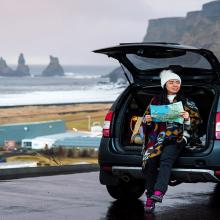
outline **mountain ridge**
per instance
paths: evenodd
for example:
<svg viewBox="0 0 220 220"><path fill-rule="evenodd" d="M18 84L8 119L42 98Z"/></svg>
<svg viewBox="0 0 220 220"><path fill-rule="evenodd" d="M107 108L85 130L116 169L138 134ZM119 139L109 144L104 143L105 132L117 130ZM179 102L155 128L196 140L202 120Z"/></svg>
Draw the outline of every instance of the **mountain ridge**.
<svg viewBox="0 0 220 220"><path fill-rule="evenodd" d="M198 11L194 11L188 12L185 17L173 17L154 19L149 20L149 23L146 34L143 40L145 42L160 42L158 41L167 42L171 42L178 43L195 46L195 47L208 49L214 52L217 57L220 58L220 1L216 0L205 4L202 6L202 10Z"/></svg>

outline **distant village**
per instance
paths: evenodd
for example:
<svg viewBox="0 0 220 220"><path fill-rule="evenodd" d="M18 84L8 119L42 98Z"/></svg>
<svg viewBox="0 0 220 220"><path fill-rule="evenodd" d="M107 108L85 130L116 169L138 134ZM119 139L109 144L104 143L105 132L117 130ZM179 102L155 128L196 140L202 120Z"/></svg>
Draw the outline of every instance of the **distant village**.
<svg viewBox="0 0 220 220"><path fill-rule="evenodd" d="M31 76L30 69L28 65L27 65L23 54L21 53L18 58L18 61L16 69L13 69L7 65L6 61L1 57L0 60L0 76L9 77ZM64 74L64 70L62 66L60 65L59 60L57 57L50 56L50 61L48 65L48 67L47 65L43 71L42 70L41 76L63 76Z"/></svg>

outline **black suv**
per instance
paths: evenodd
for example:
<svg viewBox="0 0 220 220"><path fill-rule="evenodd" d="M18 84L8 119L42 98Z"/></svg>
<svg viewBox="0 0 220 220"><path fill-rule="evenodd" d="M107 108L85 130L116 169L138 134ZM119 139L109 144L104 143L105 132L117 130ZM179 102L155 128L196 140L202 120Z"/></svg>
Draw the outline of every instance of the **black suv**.
<svg viewBox="0 0 220 220"><path fill-rule="evenodd" d="M139 198L143 193L146 178L142 172L141 163L142 165L142 144L138 143L131 143L131 138L132 132L130 128L130 124L132 116L142 116L152 97L162 91L160 84L159 74L163 69L174 68L182 80L182 88L185 94L193 100L199 109L203 122L199 129L199 141L186 147L172 169L172 176L170 180L170 185L176 185L183 182L220 182L220 84L220 64L218 60L211 51L178 44L168 43L125 43L117 46L93 51L96 53L101 53L113 58L117 59L120 63L128 81L129 85L117 99L106 116L103 131L103 135L99 150L100 182L106 186L109 193L114 199L135 198Z"/></svg>

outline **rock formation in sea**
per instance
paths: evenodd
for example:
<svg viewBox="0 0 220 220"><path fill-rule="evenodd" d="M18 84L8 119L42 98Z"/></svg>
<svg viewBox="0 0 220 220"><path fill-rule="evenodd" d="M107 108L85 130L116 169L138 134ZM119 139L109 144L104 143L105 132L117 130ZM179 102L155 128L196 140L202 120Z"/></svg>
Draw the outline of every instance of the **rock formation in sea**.
<svg viewBox="0 0 220 220"><path fill-rule="evenodd" d="M24 63L26 63L23 53L22 53L19 55L17 67L15 71L14 72L16 75L21 76L28 76L30 75L30 71L29 66Z"/></svg>
<svg viewBox="0 0 220 220"><path fill-rule="evenodd" d="M42 75L43 76L63 76L64 74L64 70L62 66L60 65L59 60L57 57L50 56L50 62L48 66L43 70Z"/></svg>
<svg viewBox="0 0 220 220"><path fill-rule="evenodd" d="M0 76L11 77L29 76L30 76L30 74L29 67L25 64L25 60L23 55L22 53L19 55L18 62L16 70L14 70L8 66L5 60L1 57L0 60Z"/></svg>
<svg viewBox="0 0 220 220"><path fill-rule="evenodd" d="M117 68L108 74L107 77L109 77L110 81L113 82L117 82L119 78L121 78L125 79L125 77L123 71L121 67L119 67Z"/></svg>
<svg viewBox="0 0 220 220"><path fill-rule="evenodd" d="M0 60L0 76L11 76L9 75L13 73L13 71L7 64L5 60L1 57Z"/></svg>

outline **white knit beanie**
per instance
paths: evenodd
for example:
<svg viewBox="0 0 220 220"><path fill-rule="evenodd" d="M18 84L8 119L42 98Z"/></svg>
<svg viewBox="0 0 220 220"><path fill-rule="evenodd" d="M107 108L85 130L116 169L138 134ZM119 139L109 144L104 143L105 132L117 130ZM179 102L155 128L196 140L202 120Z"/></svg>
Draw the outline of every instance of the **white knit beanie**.
<svg viewBox="0 0 220 220"><path fill-rule="evenodd" d="M164 70L160 73L161 83L162 88L164 88L164 86L168 80L179 80L181 85L181 78L175 73L170 70Z"/></svg>

